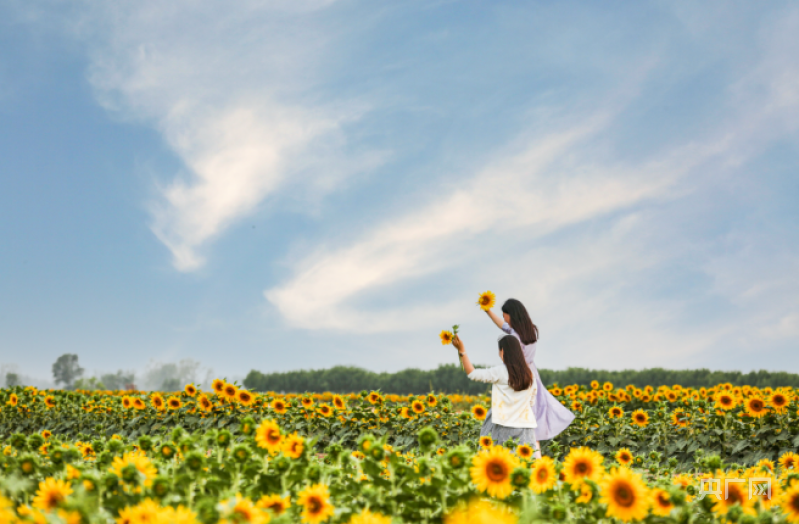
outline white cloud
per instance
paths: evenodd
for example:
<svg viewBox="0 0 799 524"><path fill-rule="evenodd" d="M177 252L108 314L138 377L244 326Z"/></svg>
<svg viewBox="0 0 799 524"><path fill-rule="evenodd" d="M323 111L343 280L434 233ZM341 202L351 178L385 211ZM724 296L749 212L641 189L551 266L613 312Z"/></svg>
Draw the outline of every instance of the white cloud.
<svg viewBox="0 0 799 524"><path fill-rule="evenodd" d="M516 153L503 153L459 189L442 199L437 190L434 202L381 225L352 246L330 251L316 252L297 264L297 274L284 285L265 291L266 298L276 306L291 325L311 329L373 330L415 329L415 318L431 320L443 316L441 308L430 307L425 315L409 315L405 310L374 313L359 311L345 305L364 292L470 263L489 252L501 257L514 257L512 244L507 244L507 238L522 235L529 241L570 225L580 223L633 205L649 198L659 197L690 170L725 148L724 141L703 146L692 144L655 161L638 166L598 165L593 158L581 158L586 143L606 128L606 118L597 117L563 132L528 139ZM492 236L505 238L505 244L491 240Z"/></svg>
<svg viewBox="0 0 799 524"><path fill-rule="evenodd" d="M318 20L317 13L333 2L308 0L297 2L245 2L232 6L213 2L139 3L91 8L79 27L89 43L92 60L90 79L104 105L122 115L154 125L161 132L170 148L184 161L185 171L172 181L159 184L159 198L152 204L154 233L171 250L175 267L183 271L195 270L203 264L202 246L243 217L252 213L271 196L302 178L312 195L331 190L346 177L379 164L385 156L374 151L350 156L342 127L358 119L367 107L355 100L325 100L317 94L315 69L322 69L332 33Z"/></svg>

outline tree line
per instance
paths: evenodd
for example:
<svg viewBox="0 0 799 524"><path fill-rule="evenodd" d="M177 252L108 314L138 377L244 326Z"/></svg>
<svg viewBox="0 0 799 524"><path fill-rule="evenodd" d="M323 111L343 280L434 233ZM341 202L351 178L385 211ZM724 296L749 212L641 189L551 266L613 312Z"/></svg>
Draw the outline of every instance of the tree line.
<svg viewBox="0 0 799 524"><path fill-rule="evenodd" d="M328 369L265 373L253 369L242 382L247 388L257 391L294 392L323 392L346 393L364 390L380 390L385 393L404 394L423 394L431 391L447 393L478 394L490 392L490 386L469 380L456 364L446 364L432 370L408 369L393 373L377 373L356 367L338 366ZM773 387L788 386L799 388L799 374L783 372L755 371L744 373L737 371L712 371L707 369L685 370L672 370L661 368L612 371L572 367L565 370L539 370L542 380L547 387L557 384L562 386L570 384L588 385L594 380L613 383L617 388L631 384L640 387L678 384L688 387L708 387L728 382L736 386L747 385L761 387Z"/></svg>

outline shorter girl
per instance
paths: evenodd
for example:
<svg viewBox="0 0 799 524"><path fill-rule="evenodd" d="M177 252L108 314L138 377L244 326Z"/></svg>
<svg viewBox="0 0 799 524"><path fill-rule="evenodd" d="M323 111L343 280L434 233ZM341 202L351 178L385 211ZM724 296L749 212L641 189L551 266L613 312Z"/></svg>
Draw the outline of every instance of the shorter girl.
<svg viewBox="0 0 799 524"><path fill-rule="evenodd" d="M505 364L485 369L475 369L465 351L463 343L456 334L452 342L462 357L464 369L470 380L492 383L492 416L493 426L491 434L493 442L499 445L512 438L521 444L536 445L535 430L537 424L533 408L537 387L536 382L523 354L521 344L514 335L505 335L498 340L499 355Z"/></svg>

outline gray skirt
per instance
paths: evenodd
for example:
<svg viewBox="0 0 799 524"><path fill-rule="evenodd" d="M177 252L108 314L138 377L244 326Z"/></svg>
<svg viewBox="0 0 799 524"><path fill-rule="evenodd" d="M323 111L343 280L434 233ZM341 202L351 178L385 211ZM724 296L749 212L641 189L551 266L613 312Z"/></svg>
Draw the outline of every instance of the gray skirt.
<svg viewBox="0 0 799 524"><path fill-rule="evenodd" d="M506 440L514 439L519 444L527 444L534 447L536 440L535 428L517 428L509 427L492 423L492 409L489 409L481 428L480 436L491 436L494 444L503 444Z"/></svg>

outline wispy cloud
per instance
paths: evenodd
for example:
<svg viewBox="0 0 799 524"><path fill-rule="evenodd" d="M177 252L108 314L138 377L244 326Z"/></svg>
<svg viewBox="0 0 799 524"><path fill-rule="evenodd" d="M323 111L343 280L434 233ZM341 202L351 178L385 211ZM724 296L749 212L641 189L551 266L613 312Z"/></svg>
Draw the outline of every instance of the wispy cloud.
<svg viewBox="0 0 799 524"><path fill-rule="evenodd" d="M492 245L491 256L513 257L514 246L509 244L503 249L489 239L492 235L506 237L522 235L529 241L569 226L629 207L645 199L659 196L692 168L723 148L718 143L701 146L691 145L662 158L639 166L601 165L580 155L586 144L607 127L608 117L598 116L564 131L525 139L500 154L460 189L452 189L448 197L440 198L441 190L435 192L435 200L421 208L377 226L362 239L349 246L326 252L316 252L297 264L297 274L284 285L265 291L266 298L275 305L292 325L309 329L378 330L412 329L417 324L398 314L356 312L345 305L360 293L469 263L486 254L485 245Z"/></svg>
<svg viewBox="0 0 799 524"><path fill-rule="evenodd" d="M153 232L171 251L176 269L191 272L204 264L203 246L285 187L302 179L314 194L329 191L349 175L379 165L385 157L379 152L349 154L344 126L360 118L367 107L357 100L324 99L315 87L314 67L322 63L330 32L314 17L332 2L305 0L298 2L244 2L234 10L213 2L165 4L153 2L101 7L90 10L79 27L90 44L92 60L90 78L102 102L108 109L155 126L186 168L171 181L158 183L159 198L152 203Z"/></svg>

